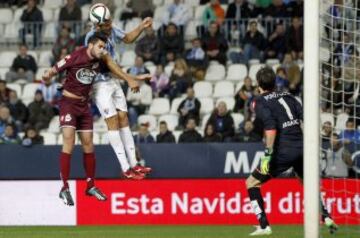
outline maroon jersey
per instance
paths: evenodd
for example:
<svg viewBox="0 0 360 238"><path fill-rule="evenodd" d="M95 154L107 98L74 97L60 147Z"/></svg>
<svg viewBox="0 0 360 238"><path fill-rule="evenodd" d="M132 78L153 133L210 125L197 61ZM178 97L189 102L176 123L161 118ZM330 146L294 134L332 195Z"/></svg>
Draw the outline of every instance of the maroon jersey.
<svg viewBox="0 0 360 238"><path fill-rule="evenodd" d="M78 96L82 96L88 99L92 86L93 82L100 69L98 59L91 59L86 52L87 48L86 47L82 47L58 62L54 65L58 73L65 70L67 71L66 78L63 85L63 89Z"/></svg>

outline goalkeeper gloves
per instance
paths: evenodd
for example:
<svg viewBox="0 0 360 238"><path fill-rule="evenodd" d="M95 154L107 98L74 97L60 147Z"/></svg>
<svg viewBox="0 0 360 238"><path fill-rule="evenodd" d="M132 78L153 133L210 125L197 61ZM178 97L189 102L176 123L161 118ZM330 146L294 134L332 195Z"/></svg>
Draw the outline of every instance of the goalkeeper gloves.
<svg viewBox="0 0 360 238"><path fill-rule="evenodd" d="M270 164L270 160L271 162L273 152L272 148L266 148L265 151L265 155L261 157L260 172L263 174L268 174L269 172Z"/></svg>

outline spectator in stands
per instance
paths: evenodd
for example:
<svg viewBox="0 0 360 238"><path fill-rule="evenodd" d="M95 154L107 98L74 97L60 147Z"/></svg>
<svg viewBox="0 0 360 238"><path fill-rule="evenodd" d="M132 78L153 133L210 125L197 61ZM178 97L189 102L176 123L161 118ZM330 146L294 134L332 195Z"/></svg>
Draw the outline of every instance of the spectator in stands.
<svg viewBox="0 0 360 238"><path fill-rule="evenodd" d="M154 143L155 141L152 135L150 134L148 129L149 125L146 123L142 124L141 124L137 135L134 136L134 140L136 144L141 144Z"/></svg>
<svg viewBox="0 0 360 238"><path fill-rule="evenodd" d="M272 4L265 10L265 16L269 17L278 18L284 18L289 17L290 14L289 13L286 6L283 1L284 0L272 0Z"/></svg>
<svg viewBox="0 0 360 238"><path fill-rule="evenodd" d="M180 135L179 139L179 143L196 143L201 142L203 141L201 136L196 130L196 123L195 119L191 118L189 118L186 124L186 128L184 132Z"/></svg>
<svg viewBox="0 0 360 238"><path fill-rule="evenodd" d="M304 1L302 0L293 0L288 3L288 9L291 13L291 16L303 17L304 13Z"/></svg>
<svg viewBox="0 0 360 238"><path fill-rule="evenodd" d="M54 113L57 114L58 108L57 104L58 100L61 95L58 90L58 86L56 82L52 80L48 80L41 83L41 84L38 88L39 91L41 91L45 102L49 104L53 107Z"/></svg>
<svg viewBox="0 0 360 238"><path fill-rule="evenodd" d="M206 69L208 65L208 61L205 52L202 48L201 38L196 38L192 40L192 48L186 51L185 58L187 63L190 67L193 77L197 79L198 80L203 80L205 76Z"/></svg>
<svg viewBox="0 0 360 238"><path fill-rule="evenodd" d="M262 61L264 58L264 51L266 48L266 41L264 35L259 31L258 30L258 23L255 21L250 21L249 25L250 25L249 29L241 43L242 48L241 48L239 53L235 52L230 53L230 57L233 63L239 63L248 64L249 59L259 59Z"/></svg>
<svg viewBox="0 0 360 238"><path fill-rule="evenodd" d="M240 129L240 133L234 137L235 141L240 142L260 142L262 139L262 137L258 135L258 134L254 132L254 125L252 121L251 120L247 120Z"/></svg>
<svg viewBox="0 0 360 238"><path fill-rule="evenodd" d="M26 45L26 35L28 34L32 34L33 36L33 47L35 48L39 46L40 42L43 20L43 16L42 12L37 6L37 1L35 0L28 0L27 2L27 6L24 10L21 16L20 21L24 23L24 28L21 29L21 35L22 43Z"/></svg>
<svg viewBox="0 0 360 238"><path fill-rule="evenodd" d="M187 89L188 88L192 86L192 80L191 73L184 59L178 58L175 62L175 64L170 77L170 90L169 92L171 100L181 94L185 93Z"/></svg>
<svg viewBox="0 0 360 238"><path fill-rule="evenodd" d="M276 90L279 91L288 91L289 86L289 82L287 78L286 70L284 68L280 67L278 67L276 71Z"/></svg>
<svg viewBox="0 0 360 238"><path fill-rule="evenodd" d="M220 134L222 138L222 141L227 142L231 142L234 135L235 130L234 127L234 121L230 113L227 109L225 102L221 101L210 117L207 123L205 124L211 124L215 127L215 132Z"/></svg>
<svg viewBox="0 0 360 238"><path fill-rule="evenodd" d="M17 134L16 130L13 124L7 124L5 127L4 133L0 136L0 144L20 144L21 140Z"/></svg>
<svg viewBox="0 0 360 238"><path fill-rule="evenodd" d="M71 28L76 35L79 35L81 27L82 15L81 9L79 5L77 4L76 0L66 0L66 4L61 8L59 15L59 22L65 24Z"/></svg>
<svg viewBox="0 0 360 238"><path fill-rule="evenodd" d="M45 102L41 91L37 90L35 93L34 101L33 102L29 104L28 109L29 107L29 118L26 127L27 128L31 126L35 128L35 129L39 131L39 130L48 128L50 122L54 114L52 107L49 103Z"/></svg>
<svg viewBox="0 0 360 238"><path fill-rule="evenodd" d="M17 92L15 91L11 91L9 95L9 102L5 105L9 108L11 117L12 117L19 131L22 130L23 126L26 122L28 117L28 110L26 106L24 105L22 101L18 99Z"/></svg>
<svg viewBox="0 0 360 238"><path fill-rule="evenodd" d="M207 143L211 143L222 142L221 135L217 134L213 125L211 124L207 124L204 131L204 136L203 141Z"/></svg>
<svg viewBox="0 0 360 238"><path fill-rule="evenodd" d="M131 92L130 88L128 89L127 96L128 111L129 117L130 127L132 128L136 127L137 123L138 116L142 114L147 110L150 105L152 101L152 90L150 86L146 83L144 82L140 82L140 93L135 93Z"/></svg>
<svg viewBox="0 0 360 238"><path fill-rule="evenodd" d="M252 81L250 77L248 76L244 78L244 83L235 96L235 103L233 111L236 112L240 112L244 113L244 111L245 107L249 107L249 103L255 95L255 93L256 87L252 85Z"/></svg>
<svg viewBox="0 0 360 238"><path fill-rule="evenodd" d="M225 12L223 8L221 6L219 2L219 0L210 0L210 4L205 8L202 16L202 20L203 26L207 27L206 28L213 22L220 26L223 22L225 18Z"/></svg>
<svg viewBox="0 0 360 238"><path fill-rule="evenodd" d="M168 94L170 84L170 80L168 76L164 71L163 67L160 63L159 65L157 65L155 73L150 81L153 93L155 97L163 97L167 94Z"/></svg>
<svg viewBox="0 0 360 238"><path fill-rule="evenodd" d="M175 138L172 132L168 130L168 127L166 122L164 121L160 121L159 129L160 133L156 136L156 142L159 143L176 143Z"/></svg>
<svg viewBox="0 0 360 238"><path fill-rule="evenodd" d="M287 78L289 82L289 91L295 95L296 95L299 93L301 80L301 73L300 68L294 60L292 54L290 53L286 53L284 56L283 62L281 66L281 67L285 69L286 71Z"/></svg>
<svg viewBox="0 0 360 238"><path fill-rule="evenodd" d="M346 32L344 32L341 37L342 38L338 44L337 44L335 49L334 52L334 63L339 66L342 66L346 64L351 60L351 56L359 54L358 53L357 49L356 51L356 46L352 40L351 39L350 35Z"/></svg>
<svg viewBox="0 0 360 238"><path fill-rule="evenodd" d="M182 55L184 50L184 42L183 38L179 32L177 26L173 23L169 23L166 28L165 34L160 39L160 50L161 60L162 64L166 65L168 62L172 62L178 57Z"/></svg>
<svg viewBox="0 0 360 238"><path fill-rule="evenodd" d="M324 173L326 177L348 177L350 167L353 165L353 161L351 159L351 155L348 150L344 147L339 138L337 134L333 133L330 140L331 146L327 149L325 158L326 162L326 165Z"/></svg>
<svg viewBox="0 0 360 238"><path fill-rule="evenodd" d="M189 87L187 90L187 96L180 104L177 110L179 114L179 126L181 127L185 127L187 122L189 118L191 118L195 119L197 125L199 124L201 103L195 96L195 93L193 88Z"/></svg>
<svg viewBox="0 0 360 238"><path fill-rule="evenodd" d="M11 124L15 123L14 122L11 116L9 108L5 106L1 106L0 104L0 135L2 135L4 133L6 125Z"/></svg>
<svg viewBox="0 0 360 238"><path fill-rule="evenodd" d="M332 125L330 121L327 121L323 123L322 128L321 136L322 140L323 143L328 142L330 142L331 135L333 134L333 130Z"/></svg>
<svg viewBox="0 0 360 238"><path fill-rule="evenodd" d="M209 60L215 60L224 65L225 65L227 60L226 53L228 49L228 45L224 35L220 33L219 28L216 22L211 22L208 31L204 36L202 40L203 45L203 49L204 49Z"/></svg>
<svg viewBox="0 0 360 238"><path fill-rule="evenodd" d="M68 53L72 52L75 48L75 40L71 38L70 33L71 35L71 30L68 26L64 25L63 25L61 29L60 33L55 43L54 43L52 51L54 59L54 62L58 62L60 59L61 51L64 49L66 49Z"/></svg>
<svg viewBox="0 0 360 238"><path fill-rule="evenodd" d="M173 0L174 2L168 6L166 10L167 10L164 14L162 19L162 23L167 26L170 22L176 24L181 34L183 35L184 31L184 29L188 23L192 16L191 9L182 1L184 0Z"/></svg>
<svg viewBox="0 0 360 238"><path fill-rule="evenodd" d="M135 49L136 54L144 59L144 61L151 61L154 63L158 63L159 61L159 51L160 47L158 39L153 28L149 27L145 29L145 36L138 41L137 41Z"/></svg>
<svg viewBox="0 0 360 238"><path fill-rule="evenodd" d="M342 143L346 145L352 143L360 144L360 132L356 129L355 125L355 121L354 118L349 118L346 122L346 129L341 131L340 135L339 133L339 138Z"/></svg>
<svg viewBox="0 0 360 238"><path fill-rule="evenodd" d="M148 74L151 72L145 67L143 58L140 56L136 56L135 59L134 65L130 67L127 71L127 73L128 73L135 76L137 75L144 74Z"/></svg>
<svg viewBox="0 0 360 238"><path fill-rule="evenodd" d="M0 79L0 106L2 103L6 103L8 102L10 93L12 90L7 87L6 84L7 84L5 80Z"/></svg>
<svg viewBox="0 0 360 238"><path fill-rule="evenodd" d="M19 47L19 53L15 59L14 59L11 67L9 72L7 72L5 77L8 82L13 82L20 79L26 79L28 83L29 82L33 82L34 81L34 77L37 71L38 67L36 62L33 56L29 54L28 53L28 49L26 45L22 44Z"/></svg>
<svg viewBox="0 0 360 238"><path fill-rule="evenodd" d="M25 146L29 146L37 144L41 144L40 145L44 144L44 140L43 136L39 135L38 131L33 128L34 127L30 127L26 129L25 134L22 140L22 145Z"/></svg>
<svg viewBox="0 0 360 238"><path fill-rule="evenodd" d="M143 19L147 17L151 17L153 16L153 12L155 8L152 0L129 0L126 5L126 6L121 15L120 18L121 21L126 21L135 17L140 17Z"/></svg>
<svg viewBox="0 0 360 238"><path fill-rule="evenodd" d="M287 42L286 46L287 50L288 51L292 54L294 59L303 59L303 49L304 39L303 32L303 28L300 17L293 17L292 19L292 23L290 27L287 31L287 37L286 35Z"/></svg>
<svg viewBox="0 0 360 238"><path fill-rule="evenodd" d="M284 47L286 44L286 36L285 27L283 23L278 23L276 26L275 30L270 36L268 39L268 44L266 50L266 58L276 58L280 60L282 60L283 57L286 52L286 47Z"/></svg>

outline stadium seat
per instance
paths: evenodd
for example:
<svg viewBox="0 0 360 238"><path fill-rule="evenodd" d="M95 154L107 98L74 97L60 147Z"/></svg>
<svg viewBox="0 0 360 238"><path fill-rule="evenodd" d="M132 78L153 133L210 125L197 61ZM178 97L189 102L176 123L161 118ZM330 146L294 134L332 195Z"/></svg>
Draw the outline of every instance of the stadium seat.
<svg viewBox="0 0 360 238"><path fill-rule="evenodd" d="M187 25L185 31L185 39L191 40L192 39L196 37L197 35L196 29L197 23L196 21L191 20Z"/></svg>
<svg viewBox="0 0 360 238"><path fill-rule="evenodd" d="M56 134L47 132L42 132L41 135L43 136L44 140L44 145L56 145L57 143L57 138Z"/></svg>
<svg viewBox="0 0 360 238"><path fill-rule="evenodd" d="M208 81L220 81L224 79L225 77L225 73L226 71L224 66L220 64L216 65L210 65L207 70L205 77L205 80Z"/></svg>
<svg viewBox="0 0 360 238"><path fill-rule="evenodd" d="M64 5L64 1L62 0L44 0L44 2L43 7L46 8L53 9L60 8Z"/></svg>
<svg viewBox="0 0 360 238"><path fill-rule="evenodd" d="M9 8L0 8L0 24L7 24L12 22L13 20L13 13L11 9Z"/></svg>
<svg viewBox="0 0 360 238"><path fill-rule="evenodd" d="M89 19L89 11L91 6L90 4L86 4L81 7L82 16L82 20L85 21Z"/></svg>
<svg viewBox="0 0 360 238"><path fill-rule="evenodd" d="M28 53L27 51L28 55L31 55L33 57L37 64L38 64L38 56L37 52L32 50L28 50Z"/></svg>
<svg viewBox="0 0 360 238"><path fill-rule="evenodd" d="M100 141L100 144L105 145L109 144L109 141L107 133L103 133L105 134L102 134Z"/></svg>
<svg viewBox="0 0 360 238"><path fill-rule="evenodd" d="M175 141L178 142L179 140L180 135L184 132L179 130L174 130L176 131L173 131L173 134L175 138Z"/></svg>
<svg viewBox="0 0 360 238"><path fill-rule="evenodd" d="M200 5L200 0L184 0L184 3L189 6L191 7L195 7Z"/></svg>
<svg viewBox="0 0 360 238"><path fill-rule="evenodd" d="M331 122L331 123L334 128L335 123L334 125L334 119L333 114L324 112L320 114L320 118L321 124L322 124L328 121Z"/></svg>
<svg viewBox="0 0 360 238"><path fill-rule="evenodd" d="M171 76L173 68L174 68L174 65L173 64L169 64L165 66L164 71L169 77Z"/></svg>
<svg viewBox="0 0 360 238"><path fill-rule="evenodd" d="M126 22L126 24L124 30L126 32L130 32L136 28L141 22L141 18L134 18L131 20Z"/></svg>
<svg viewBox="0 0 360 238"><path fill-rule="evenodd" d="M239 91L244 84L244 82L240 82L236 84L235 90L235 94Z"/></svg>
<svg viewBox="0 0 360 238"><path fill-rule="evenodd" d="M170 113L173 114L178 114L177 110L182 101L186 98L184 97L180 97L173 99L173 100L171 104L171 109Z"/></svg>
<svg viewBox="0 0 360 238"><path fill-rule="evenodd" d="M17 8L14 12L14 17L13 22L20 22L21 17L23 12L25 9L26 8Z"/></svg>
<svg viewBox="0 0 360 238"><path fill-rule="evenodd" d="M277 69L282 66L280 65L282 64L275 64L277 65L273 65L272 68L275 73L276 73Z"/></svg>
<svg viewBox="0 0 360 238"><path fill-rule="evenodd" d="M154 65L149 65L145 67L150 71L151 76L152 75L154 75L156 71L156 66Z"/></svg>
<svg viewBox="0 0 360 238"><path fill-rule="evenodd" d="M156 7L156 8L163 5L163 0L153 0L154 7L155 5Z"/></svg>
<svg viewBox="0 0 360 238"><path fill-rule="evenodd" d="M260 64L260 60L258 59L250 59L248 63L249 65L250 66Z"/></svg>
<svg viewBox="0 0 360 238"><path fill-rule="evenodd" d="M255 65L251 65L250 68L249 73L249 77L253 80L251 81L256 82L256 74L259 70L265 66L264 64L253 64Z"/></svg>
<svg viewBox="0 0 360 238"><path fill-rule="evenodd" d="M194 20L198 22L202 22L202 18L203 14L204 11L207 6L205 5L197 5L195 9L195 13Z"/></svg>
<svg viewBox="0 0 360 238"><path fill-rule="evenodd" d="M29 83L25 85L23 89L23 93L22 94L21 99L25 101L26 100L28 99L33 100L34 98L35 92L38 88L40 84L36 83Z"/></svg>
<svg viewBox="0 0 360 238"><path fill-rule="evenodd" d="M48 133L60 133L60 127L59 127L60 125L59 116L54 116L51 121L50 120L49 126L47 130Z"/></svg>
<svg viewBox="0 0 360 238"><path fill-rule="evenodd" d="M123 66L130 66L134 65L134 60L135 62L136 55L134 51L132 51L128 50L130 51L125 51L122 55L120 65Z"/></svg>
<svg viewBox="0 0 360 238"><path fill-rule="evenodd" d="M42 11L44 22L49 22L54 20L58 20L59 19L54 19L53 12L53 10L48 8L44 8L46 7L39 9Z"/></svg>
<svg viewBox="0 0 360 238"><path fill-rule="evenodd" d="M202 117L201 124L201 128L200 126L201 130L201 131L205 131L204 130L206 126L206 124L209 119L211 115L210 113L205 115Z"/></svg>
<svg viewBox="0 0 360 238"><path fill-rule="evenodd" d="M196 82L193 87L193 88L195 92L195 97L200 98L208 97L212 96L213 92L213 87L211 83L210 82L200 81L201 82Z"/></svg>
<svg viewBox="0 0 360 238"><path fill-rule="evenodd" d="M13 62L13 61L17 55L16 51L2 51L0 54L0 59L3 59L1 60L0 61L0 67L11 67L11 66Z"/></svg>
<svg viewBox="0 0 360 238"><path fill-rule="evenodd" d="M0 24L0 39L4 38L5 28L6 24Z"/></svg>
<svg viewBox="0 0 360 238"><path fill-rule="evenodd" d="M163 5L166 6L171 4L175 1L171 0L163 0Z"/></svg>
<svg viewBox="0 0 360 238"><path fill-rule="evenodd" d="M162 22L163 17L167 9L167 7L165 6L160 6L156 7L156 8L154 12L154 21L157 22Z"/></svg>
<svg viewBox="0 0 360 238"><path fill-rule="evenodd" d="M170 112L170 104L169 99L165 98L154 98L152 102L149 109L149 114L158 116L161 115L166 114Z"/></svg>
<svg viewBox="0 0 360 238"><path fill-rule="evenodd" d="M139 125L144 123L148 123L149 125L149 131L153 131L157 129L157 121L156 117L152 115L148 115L144 114L145 115L140 115L138 118L138 123Z"/></svg>
<svg viewBox="0 0 360 238"><path fill-rule="evenodd" d="M52 52L49 50L45 51L41 51L39 57L38 66L41 67L49 67L51 66L51 62L53 57Z"/></svg>
<svg viewBox="0 0 360 238"><path fill-rule="evenodd" d="M280 63L279 59L267 59L266 61L266 65L270 67L274 66L272 65L276 65L280 64Z"/></svg>
<svg viewBox="0 0 360 238"><path fill-rule="evenodd" d="M1 68L0 69L0 77L1 79L5 79L5 76L8 71L9 71L9 67L3 67Z"/></svg>
<svg viewBox="0 0 360 238"><path fill-rule="evenodd" d="M54 12L53 17L54 21L58 21L60 12L61 9L59 8L55 9Z"/></svg>
<svg viewBox="0 0 360 238"><path fill-rule="evenodd" d="M18 98L20 98L22 94L21 93L21 86L20 84L12 83L7 83L6 86L12 90L16 91Z"/></svg>
<svg viewBox="0 0 360 238"><path fill-rule="evenodd" d="M59 145L63 145L63 138L62 134L59 134L57 140L57 144ZM79 138L78 134L75 134L75 145L80 145L81 143L80 139Z"/></svg>
<svg viewBox="0 0 360 238"><path fill-rule="evenodd" d="M226 81L220 81L215 84L214 90L214 94L213 96L217 98L222 97L229 97L234 95L234 86L232 82Z"/></svg>
<svg viewBox="0 0 360 238"><path fill-rule="evenodd" d="M101 138L99 133L93 133L93 143L96 145L100 144L100 140L101 142L100 138Z"/></svg>
<svg viewBox="0 0 360 238"><path fill-rule="evenodd" d="M330 52L328 48L320 47L320 60L326 62L328 62L330 58Z"/></svg>
<svg viewBox="0 0 360 238"><path fill-rule="evenodd" d="M346 113L341 113L337 115L336 124L335 128L338 130L342 130L346 129L346 123L349 117L350 116Z"/></svg>
<svg viewBox="0 0 360 238"><path fill-rule="evenodd" d="M234 124L235 128L238 128L240 124L244 121L244 115L240 113L232 113L231 115L234 121Z"/></svg>
<svg viewBox="0 0 360 238"><path fill-rule="evenodd" d="M123 8L124 6L124 1L122 0L116 0L115 2L114 0L114 5L118 8Z"/></svg>
<svg viewBox="0 0 360 238"><path fill-rule="evenodd" d="M102 118L94 122L93 126L93 130L96 132L107 132L107 125L103 119Z"/></svg>
<svg viewBox="0 0 360 238"><path fill-rule="evenodd" d="M237 81L243 81L246 76L247 76L248 72L246 65L242 64L233 64L229 66L227 72L226 80Z"/></svg>
<svg viewBox="0 0 360 238"><path fill-rule="evenodd" d="M20 23L17 21L15 21L5 25L4 35L5 39L12 40L18 40L19 36Z"/></svg>
<svg viewBox="0 0 360 238"><path fill-rule="evenodd" d="M163 115L158 118L158 123L162 122L160 121L165 121L167 123L168 127L169 130L172 131L177 127L178 123L179 120L178 115L170 114L166 114L168 115Z"/></svg>
<svg viewBox="0 0 360 238"><path fill-rule="evenodd" d="M45 26L44 35L43 33L43 38L49 40L49 39L55 41L55 40L57 36L57 28L55 23L53 22L47 22Z"/></svg>
<svg viewBox="0 0 360 238"><path fill-rule="evenodd" d="M234 97L221 97L223 98L219 98L216 103L217 106L221 101L225 102L226 105L228 110L233 110L233 109L235 105L235 101Z"/></svg>
<svg viewBox="0 0 360 238"><path fill-rule="evenodd" d="M214 102L213 98L207 97L209 98L199 98L200 104L201 102L200 113L203 114L207 114L212 113L212 112L214 108Z"/></svg>

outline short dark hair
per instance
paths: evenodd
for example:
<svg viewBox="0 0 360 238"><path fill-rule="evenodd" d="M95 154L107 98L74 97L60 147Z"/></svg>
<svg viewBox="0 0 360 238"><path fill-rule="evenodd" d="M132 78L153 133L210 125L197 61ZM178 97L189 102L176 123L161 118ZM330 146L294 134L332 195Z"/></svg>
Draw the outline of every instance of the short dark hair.
<svg viewBox="0 0 360 238"><path fill-rule="evenodd" d="M265 68L262 68L257 72L256 77L258 84L258 86L262 88L264 90L270 91L274 90L276 81L276 76L274 72L271 68L267 67L263 67Z"/></svg>
<svg viewBox="0 0 360 238"><path fill-rule="evenodd" d="M108 38L105 33L101 32L97 32L91 36L88 41L88 43L90 43L94 44L98 42L100 40L106 43L107 43L108 39Z"/></svg>
<svg viewBox="0 0 360 238"><path fill-rule="evenodd" d="M159 125L160 124L161 125L167 125L166 121L160 121Z"/></svg>

